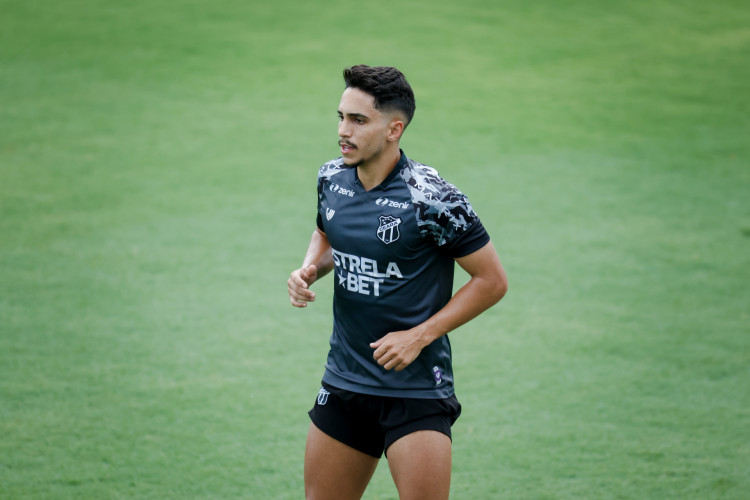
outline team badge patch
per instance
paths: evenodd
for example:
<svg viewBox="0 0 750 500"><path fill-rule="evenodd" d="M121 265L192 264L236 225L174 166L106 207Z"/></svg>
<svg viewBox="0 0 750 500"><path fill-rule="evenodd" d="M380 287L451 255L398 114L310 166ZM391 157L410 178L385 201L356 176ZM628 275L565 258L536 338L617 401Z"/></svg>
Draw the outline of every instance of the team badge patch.
<svg viewBox="0 0 750 500"><path fill-rule="evenodd" d="M401 219L390 215L379 215L379 226L377 230L377 237L386 244L389 244L399 239L400 233L398 227L402 221Z"/></svg>
<svg viewBox="0 0 750 500"><path fill-rule="evenodd" d="M330 392L326 390L322 387L319 391L317 399L318 404L322 406L326 404L327 403Z"/></svg>

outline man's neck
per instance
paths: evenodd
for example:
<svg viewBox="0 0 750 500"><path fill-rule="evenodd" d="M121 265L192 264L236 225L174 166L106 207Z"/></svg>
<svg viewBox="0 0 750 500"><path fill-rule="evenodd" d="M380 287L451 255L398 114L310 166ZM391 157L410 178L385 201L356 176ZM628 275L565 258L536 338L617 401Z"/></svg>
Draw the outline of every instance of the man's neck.
<svg viewBox="0 0 750 500"><path fill-rule="evenodd" d="M393 169L398 163L401 157L401 152L397 144L395 148L391 148L372 160L357 167L357 175L360 182L366 191L368 191L381 184L386 179Z"/></svg>

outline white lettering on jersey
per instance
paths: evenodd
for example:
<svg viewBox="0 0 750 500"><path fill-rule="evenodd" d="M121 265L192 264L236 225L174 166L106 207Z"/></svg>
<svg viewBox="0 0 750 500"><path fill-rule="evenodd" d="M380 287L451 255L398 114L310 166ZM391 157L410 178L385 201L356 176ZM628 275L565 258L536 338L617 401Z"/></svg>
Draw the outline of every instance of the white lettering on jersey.
<svg viewBox="0 0 750 500"><path fill-rule="evenodd" d="M405 209L409 208L409 203L405 202L399 202L391 200L387 198L378 198L375 202L376 205L384 207L388 207Z"/></svg>
<svg viewBox="0 0 750 500"><path fill-rule="evenodd" d="M354 191L343 187L337 184L331 184L329 188L330 191L350 197L354 197Z"/></svg>
<svg viewBox="0 0 750 500"><path fill-rule="evenodd" d="M347 274L338 274L338 284L347 290L365 295L369 295L380 296L380 285L386 280L382 279L377 279L362 275L358 275L353 273Z"/></svg>
<svg viewBox="0 0 750 500"><path fill-rule="evenodd" d="M395 262L390 262L388 265L386 272L386 277L393 276L395 276L400 279L404 279L398 267Z"/></svg>
<svg viewBox="0 0 750 500"><path fill-rule="evenodd" d="M384 273L376 260L368 258L345 253L332 249L334 263L337 269L338 285L349 291L367 295L380 296L380 285L384 283L385 279L392 278L403 279L403 276L396 262L388 262Z"/></svg>

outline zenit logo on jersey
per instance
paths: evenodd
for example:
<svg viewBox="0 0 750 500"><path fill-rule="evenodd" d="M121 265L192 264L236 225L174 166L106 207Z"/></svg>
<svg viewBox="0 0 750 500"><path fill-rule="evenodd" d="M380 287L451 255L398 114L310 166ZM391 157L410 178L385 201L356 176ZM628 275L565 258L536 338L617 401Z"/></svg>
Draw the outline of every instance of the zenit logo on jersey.
<svg viewBox="0 0 750 500"><path fill-rule="evenodd" d="M391 200L387 198L379 198L374 202L379 206L380 206L405 209L409 208L409 203L405 202L400 202Z"/></svg>
<svg viewBox="0 0 750 500"><path fill-rule="evenodd" d="M350 189L348 189L337 184L331 184L330 188L329 188L332 192L352 197L354 196L354 191Z"/></svg>

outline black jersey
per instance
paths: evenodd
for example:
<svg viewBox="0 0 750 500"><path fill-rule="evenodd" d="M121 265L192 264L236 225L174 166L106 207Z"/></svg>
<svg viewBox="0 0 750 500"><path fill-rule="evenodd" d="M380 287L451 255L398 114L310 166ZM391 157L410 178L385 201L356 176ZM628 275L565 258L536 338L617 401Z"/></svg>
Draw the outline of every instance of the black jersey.
<svg viewBox="0 0 750 500"><path fill-rule="evenodd" d="M333 332L323 380L330 385L355 392L383 396L418 398L444 398L453 395L453 378L450 341L445 335L423 349L418 358L402 371L386 370L375 362L370 344L393 331L407 330L423 322L440 310L451 299L454 273L454 258L465 256L483 247L490 239L464 194L440 177L434 169L409 159L402 153L399 163L380 185L367 192L359 182L355 168L346 167L340 158L324 164L318 172L318 227L325 233L332 248L334 264Z"/></svg>

